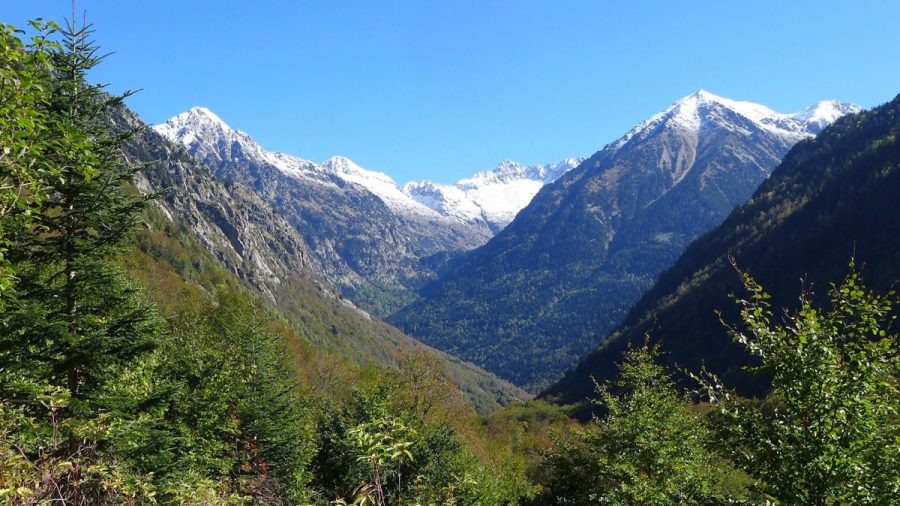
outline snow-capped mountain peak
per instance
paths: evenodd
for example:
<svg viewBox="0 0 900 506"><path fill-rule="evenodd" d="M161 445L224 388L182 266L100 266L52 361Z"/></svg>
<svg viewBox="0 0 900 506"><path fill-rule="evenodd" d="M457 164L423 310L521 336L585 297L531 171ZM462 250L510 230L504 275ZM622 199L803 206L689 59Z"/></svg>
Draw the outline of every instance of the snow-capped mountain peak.
<svg viewBox="0 0 900 506"><path fill-rule="evenodd" d="M678 100L661 112L643 121L610 146L614 150L620 149L634 139L643 140L659 128L664 127L696 132L708 125L713 125L735 131L748 132L747 127L752 126L766 131L793 143L815 135L826 126L845 114L858 112L863 109L856 105L832 100L820 102L799 112L793 113L779 113L763 105L751 102L728 99L702 89Z"/></svg>
<svg viewBox="0 0 900 506"><path fill-rule="evenodd" d="M334 156L322 162L321 166L330 171L338 177L346 181L360 185L377 196L390 208L396 212L435 216L439 214L434 210L420 203L403 191L389 175L380 172L364 169L348 158L341 156Z"/></svg>
<svg viewBox="0 0 900 506"><path fill-rule="evenodd" d="M288 175L314 180L323 184L330 184L322 169L312 162L282 153L267 151L247 134L230 126L211 110L203 107L194 107L189 110L170 118L166 123L152 126L155 131L172 141L182 145L192 154L208 164L213 165L239 156L251 161L270 164Z"/></svg>
<svg viewBox="0 0 900 506"><path fill-rule="evenodd" d="M365 170L350 159L343 156L337 155L329 158L320 164L330 169L337 173L354 173L365 172Z"/></svg>
<svg viewBox="0 0 900 506"><path fill-rule="evenodd" d="M817 127L819 131L839 118L847 114L860 112L863 108L855 104L843 103L836 100L821 101L799 112L792 115L792 117L798 120Z"/></svg>
<svg viewBox="0 0 900 506"><path fill-rule="evenodd" d="M235 133L236 132L218 116L207 108L196 106L187 111L170 118L167 122L153 127L156 131L171 140L175 140L185 145L191 144L201 139Z"/></svg>

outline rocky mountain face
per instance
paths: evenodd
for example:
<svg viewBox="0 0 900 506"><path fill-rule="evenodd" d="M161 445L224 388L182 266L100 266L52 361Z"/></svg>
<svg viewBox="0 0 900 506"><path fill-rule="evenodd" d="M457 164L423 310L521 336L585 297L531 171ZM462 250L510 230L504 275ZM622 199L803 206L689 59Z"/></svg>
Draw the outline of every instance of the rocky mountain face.
<svg viewBox="0 0 900 506"><path fill-rule="evenodd" d="M483 243L490 235L489 229L447 219L438 213L408 197L385 175L363 170L348 159L336 157L319 164L283 154L267 152L247 135L231 128L207 109L195 108L156 127L158 132L186 147L190 153L202 161L222 180L240 183L249 187L286 219L307 244L318 267L348 297L376 314L384 314L411 298L412 291L435 274L427 260L433 255L467 250Z"/></svg>
<svg viewBox="0 0 900 506"><path fill-rule="evenodd" d="M169 140L181 144L193 155L204 162L220 179L248 186L290 223L306 243L319 270L347 296L366 309L380 315L389 314L411 300L415 290L431 279L450 257L483 244L532 198L544 181L554 178L578 162L573 161L547 166L526 168L510 163L493 172L480 174L468 182L450 186L422 182L400 187L388 175L364 169L347 158L335 156L319 164L288 155L266 151L248 135L229 126L211 111L197 107L153 128ZM426 186L433 188L432 197L426 197Z"/></svg>
<svg viewBox="0 0 900 506"><path fill-rule="evenodd" d="M468 254L420 291L423 298L393 315L389 321L427 343L471 361L533 391L547 385L621 322L628 308L649 288L659 273L674 262L692 240L719 224L736 205L746 200L796 142L814 136L837 117L860 109L853 105L824 101L796 114L780 114L760 105L726 99L700 90L645 121L553 183L543 187L510 224L486 244Z"/></svg>
<svg viewBox="0 0 900 506"><path fill-rule="evenodd" d="M820 304L826 301L829 284L839 282L847 272L852 258L868 286L883 291L895 289L900 280L900 144L900 95L886 105L840 119L813 140L797 144L746 204L738 208L720 225L694 242L629 312L622 325L609 335L567 375L543 394L566 403L583 401L592 391L592 377L602 381L615 373L615 366L629 343L640 343L647 336L662 345L663 358L671 365L699 372L701 364L745 395L763 394L767 386L765 377L751 375L741 368L748 360L741 346L732 342L719 318L734 325L739 322L737 305L729 296L747 297L734 266L756 278L772 297L772 308L796 308L800 290L813 290Z"/></svg>
<svg viewBox="0 0 900 506"><path fill-rule="evenodd" d="M144 193L162 192L161 197L154 202L167 217L178 220L227 269L274 301L279 287L288 277L295 276L314 278L318 276L310 254L303 240L288 222L275 214L270 205L257 196L250 188L221 181L212 174L207 167L151 129L144 129L123 146L123 155L128 163L147 164L147 168L136 176L135 185ZM140 127L143 123L130 111L122 107L111 120L116 128L124 130Z"/></svg>

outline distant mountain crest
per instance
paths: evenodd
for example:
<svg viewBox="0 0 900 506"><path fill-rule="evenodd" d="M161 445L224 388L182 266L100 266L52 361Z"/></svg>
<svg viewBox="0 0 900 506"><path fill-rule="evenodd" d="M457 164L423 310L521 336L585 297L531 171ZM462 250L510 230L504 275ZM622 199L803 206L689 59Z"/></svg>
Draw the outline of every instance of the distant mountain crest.
<svg viewBox="0 0 900 506"><path fill-rule="evenodd" d="M393 211L402 215L418 215L429 218L446 219L465 224L480 226L492 233L499 231L513 219L518 211L525 206L543 185L556 180L559 176L577 166L584 158L569 158L557 163L528 166L509 160L503 161L494 170L477 173L452 185L437 184L427 180L410 182L401 187L387 174L366 169L345 156L334 156L319 164L287 154L267 151L244 132L232 128L213 112L205 107L195 107L171 118L165 123L152 127L159 133L170 140L185 146L192 154L215 164L240 156L256 158L272 165L287 175L326 184L336 184L331 175L347 183L358 185L377 196Z"/></svg>
<svg viewBox="0 0 900 506"><path fill-rule="evenodd" d="M621 148L634 138L645 139L659 128L672 128L696 132L703 128L715 126L743 133L749 132L748 127L755 126L792 143L815 135L838 118L846 114L859 112L863 109L858 105L831 100L819 102L799 112L786 114L777 112L763 105L750 102L728 99L701 89L696 92L680 99L661 112L643 121L610 146L613 150Z"/></svg>
<svg viewBox="0 0 900 506"><path fill-rule="evenodd" d="M536 390L553 380L623 319L627 311L663 270L672 264L691 241L720 223L737 206L745 202L794 144L819 132L824 124L859 107L835 102L821 102L798 113L782 114L762 105L727 99L700 89L645 120L550 185L524 178L517 181L541 189L507 226L484 245L458 259L420 291L421 298L390 317L392 323L432 345L479 364L523 387ZM456 186L422 188L439 205L438 194L464 193L462 181ZM505 163L492 175L481 175L482 180L529 171Z"/></svg>
<svg viewBox="0 0 900 506"><path fill-rule="evenodd" d="M829 285L846 274L851 257L872 289L888 291L900 283L900 266L896 253L900 248L900 170L900 146L896 141L900 128L900 94L891 102L856 115L851 121L837 121L810 142L795 146L748 201L734 210L723 223L692 243L673 265L659 276L652 288L630 309L623 323L610 332L598 332L591 352L545 393L564 403L579 402L592 393L593 382L611 378L628 345L657 339L665 350L663 361L683 371L709 370L744 395L762 395L768 388L767 375L751 375L744 367L751 360L744 347L734 343L722 322L740 322L739 308L730 295L749 296L732 265L752 275L770 294L772 307L796 308L798 290L808 290L824 303ZM795 115L810 123L830 121L846 104L822 102Z"/></svg>
<svg viewBox="0 0 900 506"><path fill-rule="evenodd" d="M460 180L451 185L435 183L427 180L407 183L404 187L404 191L419 202L447 216L463 221L485 221L494 232L501 230L514 219L517 213L526 206L543 186L555 181L564 174L578 166L585 158L568 158L556 163L528 166L509 160L503 161L494 170L479 172L468 178Z"/></svg>
<svg viewBox="0 0 900 506"><path fill-rule="evenodd" d="M411 190L419 189L425 192L430 183L414 184L400 187L386 174L365 169L345 156L334 156L320 163L266 150L247 134L231 127L207 108L195 107L154 128L159 134L184 147L222 180L239 183L251 188L289 222L304 240L318 269L350 299L376 314L386 314L412 298L412 292L435 275L453 256L482 244L505 225L530 201L554 170L557 174L572 167L564 164L530 167L508 162L495 174L471 179L470 190L458 190L460 199L447 199L442 187L433 187L433 201ZM467 191L478 194L475 199Z"/></svg>

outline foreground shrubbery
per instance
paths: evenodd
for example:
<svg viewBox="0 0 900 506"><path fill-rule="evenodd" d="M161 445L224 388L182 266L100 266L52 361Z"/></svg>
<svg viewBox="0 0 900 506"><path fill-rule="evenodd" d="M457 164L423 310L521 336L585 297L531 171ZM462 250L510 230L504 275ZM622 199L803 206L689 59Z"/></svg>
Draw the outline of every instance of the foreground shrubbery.
<svg viewBox="0 0 900 506"><path fill-rule="evenodd" d="M781 319L775 321L768 294L749 276L743 273L744 285L751 297L739 300L742 323L728 330L759 362L758 371L772 379L772 391L764 401L741 399L710 374L693 375L711 409L704 417L690 399L680 395L662 368L653 362L656 349L631 349L622 366L618 381L598 387L598 404L607 412L549 452L544 462L550 472L544 481L543 504L718 504L722 503L831 504L892 504L900 493L900 342L893 330L895 293L880 295L867 290L851 264L851 274L831 288L828 308L814 307L811 293L802 294L798 313L785 312Z"/></svg>

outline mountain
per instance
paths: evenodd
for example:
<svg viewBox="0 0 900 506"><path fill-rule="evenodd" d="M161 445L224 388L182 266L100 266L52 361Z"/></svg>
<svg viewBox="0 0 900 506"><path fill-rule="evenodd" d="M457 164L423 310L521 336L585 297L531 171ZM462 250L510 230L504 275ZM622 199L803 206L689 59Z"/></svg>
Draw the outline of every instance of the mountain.
<svg viewBox="0 0 900 506"><path fill-rule="evenodd" d="M567 172L582 163L585 158L569 158L557 163L531 166L525 166L514 161L502 161L493 171L484 171L450 185L440 184L426 180L407 183L403 188L404 193L421 203L447 217L464 222L484 223L492 232L497 233L510 223L518 212L525 207L543 186L553 182Z"/></svg>
<svg viewBox="0 0 900 506"><path fill-rule="evenodd" d="M336 156L319 163L265 150L246 133L233 129L207 108L196 107L154 127L158 133L181 145L211 168L220 179L239 182L252 188L297 230L307 244L318 267L348 297L366 309L380 315L388 314L411 300L419 287L434 277L448 259L482 244L509 222L546 182L551 181L578 163L577 158L546 166L524 167L513 162L506 162L496 169L452 185L439 185L427 181L413 182L401 187L385 174L365 169L346 157Z"/></svg>
<svg viewBox="0 0 900 506"><path fill-rule="evenodd" d="M648 119L540 191L506 228L484 245L456 261L438 279L422 287L420 299L390 317L391 322L425 342L480 365L526 389L537 390L556 379L624 318L626 311L695 238L720 223L734 207L744 202L796 142L813 136L837 116L860 110L854 105L823 101L796 114L782 114L757 104L726 99L700 89Z"/></svg>
<svg viewBox="0 0 900 506"><path fill-rule="evenodd" d="M147 270L150 278L180 277L206 291L214 291L218 283L234 285L234 279L259 293L270 302L271 309L285 319L305 340L296 346L312 346L320 352L363 367L395 368L401 356L420 351L435 356L450 380L483 412L528 396L525 392L469 363L423 345L395 328L362 311L332 288L319 270L303 239L294 228L252 189L239 183L221 180L183 148L149 128L145 128L121 147L126 163L147 166L137 176L135 184L142 193L162 193L154 202L155 209L136 239L137 248L154 261L154 266L144 261L136 270ZM109 120L118 131L131 130L143 125L138 117L123 106Z"/></svg>
<svg viewBox="0 0 900 506"><path fill-rule="evenodd" d="M123 145L122 151L126 161L133 164L146 163L146 169L136 175L135 184L144 194L160 192L162 196L153 202L164 215L180 225L182 232L191 234L230 272L275 302L275 294L283 282L290 277L302 277L313 278L319 275L312 262L312 257L303 240L288 222L277 215L269 205L248 188L237 184L229 184L214 177L207 168L192 157L179 146L169 142L152 130L146 128L139 131L134 139ZM109 121L121 131L142 127L142 121L127 108L120 108Z"/></svg>
<svg viewBox="0 0 900 506"><path fill-rule="evenodd" d="M771 295L773 307L796 308L799 290L812 288L820 304L825 302L829 283L837 282L846 274L852 257L868 286L881 291L895 289L900 280L900 156L900 96L882 106L838 120L814 139L797 144L746 204L734 210L722 224L690 245L678 260L633 307L624 322L560 381L542 394L566 403L582 401L592 391L592 377L598 380L609 378L628 343L640 343L646 335L661 343L667 363L696 372L702 364L722 377L724 383L747 395L763 393L767 387L765 378L750 375L740 368L748 362L742 347L732 342L715 312L720 311L725 322L739 323L736 305L729 295L746 296L732 264L755 277Z"/></svg>
<svg viewBox="0 0 900 506"><path fill-rule="evenodd" d="M367 310L381 315L412 299L414 290L433 276L436 267L430 256L468 250L485 242L491 234L488 228L448 219L404 194L386 175L362 169L347 158L336 157L320 164L283 154L266 151L245 133L232 129L212 112L203 108L194 108L154 128L165 137L186 147L190 153L205 163L220 179L241 183L251 188L289 222L303 238L320 270L348 297Z"/></svg>

